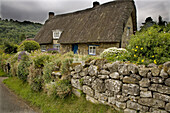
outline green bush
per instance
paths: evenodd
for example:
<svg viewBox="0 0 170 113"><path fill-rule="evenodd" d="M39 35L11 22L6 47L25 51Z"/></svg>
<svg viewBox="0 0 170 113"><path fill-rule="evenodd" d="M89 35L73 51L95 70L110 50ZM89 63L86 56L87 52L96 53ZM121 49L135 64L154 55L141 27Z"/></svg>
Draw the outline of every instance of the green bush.
<svg viewBox="0 0 170 113"><path fill-rule="evenodd" d="M42 54L38 55L36 55L33 59L34 65L35 63L35 68L43 68L45 63L50 61L50 55Z"/></svg>
<svg viewBox="0 0 170 113"><path fill-rule="evenodd" d="M40 45L36 42L31 40L25 40L25 42L24 40L20 46L19 45L18 51L26 51L30 53L32 51L34 51L40 49Z"/></svg>
<svg viewBox="0 0 170 113"><path fill-rule="evenodd" d="M51 77L52 71L54 71L55 65L53 62L49 62L51 63L46 63L43 69L43 79L45 83L49 83L50 82L52 78Z"/></svg>
<svg viewBox="0 0 170 113"><path fill-rule="evenodd" d="M153 26L146 30L148 31L139 32L132 36L129 42L129 44L127 48L128 50L131 54L130 60L132 61L136 61L138 63L147 63L145 64L151 63L160 64L170 60L169 56L170 52L170 33L165 32L164 29L162 32L161 29L159 26Z"/></svg>
<svg viewBox="0 0 170 113"><path fill-rule="evenodd" d="M72 64L73 60L73 58L66 58L62 60L61 67L60 68L61 74L65 75L68 74L70 65Z"/></svg>
<svg viewBox="0 0 170 113"><path fill-rule="evenodd" d="M6 42L4 44L4 52L8 54L17 53L18 45Z"/></svg>

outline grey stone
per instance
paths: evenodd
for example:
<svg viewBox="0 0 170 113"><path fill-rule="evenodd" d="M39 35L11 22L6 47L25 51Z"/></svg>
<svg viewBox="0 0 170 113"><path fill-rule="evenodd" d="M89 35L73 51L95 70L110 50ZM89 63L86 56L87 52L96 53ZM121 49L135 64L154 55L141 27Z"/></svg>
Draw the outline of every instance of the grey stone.
<svg viewBox="0 0 170 113"><path fill-rule="evenodd" d="M170 68L170 61L166 62L162 65L165 67Z"/></svg>
<svg viewBox="0 0 170 113"><path fill-rule="evenodd" d="M116 100L115 97L108 97L108 103L112 104L116 104Z"/></svg>
<svg viewBox="0 0 170 113"><path fill-rule="evenodd" d="M167 112L164 110L163 110L156 108L150 108L150 112L153 113L169 113Z"/></svg>
<svg viewBox="0 0 170 113"><path fill-rule="evenodd" d="M88 71L89 75L94 76L96 76L98 72L98 67L96 66L90 65L90 68L89 66Z"/></svg>
<svg viewBox="0 0 170 113"><path fill-rule="evenodd" d="M143 91L148 91L148 88L146 88L140 87L140 90Z"/></svg>
<svg viewBox="0 0 170 113"><path fill-rule="evenodd" d="M151 81L154 83L163 83L163 82L162 78L158 77L151 77Z"/></svg>
<svg viewBox="0 0 170 113"><path fill-rule="evenodd" d="M78 89L82 90L82 86L79 79L71 79L71 82L72 86Z"/></svg>
<svg viewBox="0 0 170 113"><path fill-rule="evenodd" d="M124 111L124 113L137 113L137 111L135 110L130 109L126 108Z"/></svg>
<svg viewBox="0 0 170 113"><path fill-rule="evenodd" d="M106 81L105 79L105 83L106 89L107 89L111 91L115 91L113 92L117 93L121 90L122 86L122 82L118 80L107 79Z"/></svg>
<svg viewBox="0 0 170 113"><path fill-rule="evenodd" d="M134 110L138 110L146 112L149 110L149 107L143 106L137 103L133 102L129 100L128 102L127 100L127 108L134 109Z"/></svg>
<svg viewBox="0 0 170 113"><path fill-rule="evenodd" d="M143 65L138 65L138 68L145 68L147 66Z"/></svg>
<svg viewBox="0 0 170 113"><path fill-rule="evenodd" d="M140 98L138 101L139 104L152 107L159 108L164 108L165 106L165 102L163 101L151 98Z"/></svg>
<svg viewBox="0 0 170 113"><path fill-rule="evenodd" d="M126 104L127 103L123 102L116 101L116 106L119 108L125 109L126 108Z"/></svg>
<svg viewBox="0 0 170 113"><path fill-rule="evenodd" d="M141 96L128 96L129 99L134 102L138 102L138 101L140 97Z"/></svg>
<svg viewBox="0 0 170 113"><path fill-rule="evenodd" d="M114 92L109 90L106 90L104 94L105 95L108 97L110 97L114 96Z"/></svg>
<svg viewBox="0 0 170 113"><path fill-rule="evenodd" d="M128 97L121 95L116 95L116 100L120 102L124 102L128 100Z"/></svg>
<svg viewBox="0 0 170 113"><path fill-rule="evenodd" d="M93 80L94 79L90 76L85 76L81 79L83 80L83 84L90 86L91 86L91 84Z"/></svg>
<svg viewBox="0 0 170 113"><path fill-rule="evenodd" d="M80 72L83 68L83 67L80 63L80 65L75 66L75 72Z"/></svg>
<svg viewBox="0 0 170 113"><path fill-rule="evenodd" d="M98 101L92 97L91 97L88 95L86 95L86 100L96 104L100 103L98 102L100 101Z"/></svg>
<svg viewBox="0 0 170 113"><path fill-rule="evenodd" d="M109 75L109 76L114 79L119 79L120 77L118 72L114 72Z"/></svg>
<svg viewBox="0 0 170 113"><path fill-rule="evenodd" d="M123 84L122 91L122 93L133 95L139 95L139 90L140 92L139 87L137 84Z"/></svg>
<svg viewBox="0 0 170 113"><path fill-rule="evenodd" d="M72 88L72 92L78 97L81 97L81 90L74 88Z"/></svg>
<svg viewBox="0 0 170 113"><path fill-rule="evenodd" d="M88 73L88 68L84 68L82 71L81 73L80 71L80 76L86 76Z"/></svg>
<svg viewBox="0 0 170 113"><path fill-rule="evenodd" d="M160 73L160 76L165 79L166 78L168 78L168 73L165 72L163 68Z"/></svg>
<svg viewBox="0 0 170 113"><path fill-rule="evenodd" d="M139 69L139 74L144 77L146 77L148 72L149 72L150 69L148 68L139 68L138 71Z"/></svg>
<svg viewBox="0 0 170 113"><path fill-rule="evenodd" d="M170 67L167 72L170 76Z"/></svg>
<svg viewBox="0 0 170 113"><path fill-rule="evenodd" d="M118 71L118 67L120 62L115 62L109 65L108 66L109 71L112 73L113 72L117 72Z"/></svg>
<svg viewBox="0 0 170 113"><path fill-rule="evenodd" d="M138 67L137 66L133 64L129 64L128 67L128 71L129 71L134 74L138 73Z"/></svg>
<svg viewBox="0 0 170 113"><path fill-rule="evenodd" d="M71 76L75 79L80 79L81 78L79 74L80 73L76 73Z"/></svg>
<svg viewBox="0 0 170 113"><path fill-rule="evenodd" d="M135 74L131 74L130 77L136 78L137 80L141 80L141 77L139 75Z"/></svg>
<svg viewBox="0 0 170 113"><path fill-rule="evenodd" d="M151 91L140 91L140 97L152 97L152 95Z"/></svg>
<svg viewBox="0 0 170 113"><path fill-rule="evenodd" d="M165 110L169 112L170 112L170 103L167 103L165 107Z"/></svg>
<svg viewBox="0 0 170 113"><path fill-rule="evenodd" d="M140 80L139 83L141 87L149 87L150 85L150 80L147 78L142 78L141 82Z"/></svg>
<svg viewBox="0 0 170 113"><path fill-rule="evenodd" d="M123 78L123 82L125 83L134 84L138 84L139 83L138 79L132 77L126 76Z"/></svg>
<svg viewBox="0 0 170 113"><path fill-rule="evenodd" d="M169 102L170 102L170 96L159 93L155 92L153 92L153 98L164 101Z"/></svg>
<svg viewBox="0 0 170 113"><path fill-rule="evenodd" d="M169 78L165 80L165 84L170 87L170 78Z"/></svg>
<svg viewBox="0 0 170 113"><path fill-rule="evenodd" d="M109 75L99 75L97 76L101 79L108 79L109 77Z"/></svg>
<svg viewBox="0 0 170 113"><path fill-rule="evenodd" d="M94 92L89 86L83 85L83 92L88 95L92 97L94 96Z"/></svg>
<svg viewBox="0 0 170 113"><path fill-rule="evenodd" d="M130 75L130 71L128 69L128 64L122 64L118 66L118 72L123 75Z"/></svg>
<svg viewBox="0 0 170 113"><path fill-rule="evenodd" d="M95 92L95 98L99 100L107 101L108 97L96 91Z"/></svg>
<svg viewBox="0 0 170 113"><path fill-rule="evenodd" d="M151 71L153 76L158 76L160 72L159 68L152 68Z"/></svg>
<svg viewBox="0 0 170 113"><path fill-rule="evenodd" d="M157 68L159 66L155 65L157 64L151 63L146 67L151 68Z"/></svg>
<svg viewBox="0 0 170 113"><path fill-rule="evenodd" d="M103 81L99 79L95 79L97 80L94 80L94 82L92 82L92 87L95 91L100 92L104 92L106 88L105 89L105 85Z"/></svg>
<svg viewBox="0 0 170 113"><path fill-rule="evenodd" d="M147 78L149 78L149 80L152 76L152 72L148 72L147 74Z"/></svg>
<svg viewBox="0 0 170 113"><path fill-rule="evenodd" d="M106 70L102 70L101 69L100 74L105 75L109 75L110 73L110 72Z"/></svg>
<svg viewBox="0 0 170 113"><path fill-rule="evenodd" d="M88 64L92 65L95 65L96 61L95 59L89 62L91 63Z"/></svg>
<svg viewBox="0 0 170 113"><path fill-rule="evenodd" d="M157 91L161 93L168 94L170 94L170 87L159 84L150 84L152 85L148 88L152 91Z"/></svg>
<svg viewBox="0 0 170 113"><path fill-rule="evenodd" d="M106 59L97 59L95 64L97 64L95 65L99 67L99 69L103 69L104 64L108 62L107 61Z"/></svg>

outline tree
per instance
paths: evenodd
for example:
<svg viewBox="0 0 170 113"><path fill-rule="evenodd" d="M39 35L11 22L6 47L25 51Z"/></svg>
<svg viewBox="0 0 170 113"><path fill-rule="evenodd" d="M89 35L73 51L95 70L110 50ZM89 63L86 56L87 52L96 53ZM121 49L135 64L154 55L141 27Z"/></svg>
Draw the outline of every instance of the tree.
<svg viewBox="0 0 170 113"><path fill-rule="evenodd" d="M25 40L25 42L24 40L20 46L19 45L18 51L25 51L29 52L40 49L40 45L36 42L32 40Z"/></svg>
<svg viewBox="0 0 170 113"><path fill-rule="evenodd" d="M4 45L4 52L9 54L13 53L17 53L18 45L13 44L11 43L5 42Z"/></svg>
<svg viewBox="0 0 170 113"><path fill-rule="evenodd" d="M21 42L26 39L26 38L25 34L21 34L19 38L20 42Z"/></svg>
<svg viewBox="0 0 170 113"><path fill-rule="evenodd" d="M164 22L161 16L159 16L158 19L158 25L161 26L165 26L167 22L165 20Z"/></svg>
<svg viewBox="0 0 170 113"><path fill-rule="evenodd" d="M147 17L145 21L145 23L141 23L144 25L140 27L142 29L140 31L146 30L148 28L154 25L156 25L156 21L155 23L151 17Z"/></svg>

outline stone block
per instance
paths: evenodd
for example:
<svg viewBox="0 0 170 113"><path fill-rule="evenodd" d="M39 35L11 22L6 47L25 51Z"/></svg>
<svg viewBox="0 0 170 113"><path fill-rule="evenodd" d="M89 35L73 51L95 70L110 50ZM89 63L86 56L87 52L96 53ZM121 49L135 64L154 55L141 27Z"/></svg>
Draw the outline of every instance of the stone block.
<svg viewBox="0 0 170 113"><path fill-rule="evenodd" d="M114 72L109 75L109 76L114 79L119 79L120 77L119 73L118 72Z"/></svg>
<svg viewBox="0 0 170 113"><path fill-rule="evenodd" d="M86 100L96 104L100 103L99 102L99 101L95 99L94 98L89 96L90 95L86 95Z"/></svg>
<svg viewBox="0 0 170 113"><path fill-rule="evenodd" d="M135 110L126 108L124 111L124 113L137 113L137 111Z"/></svg>
<svg viewBox="0 0 170 113"><path fill-rule="evenodd" d="M152 68L151 71L153 76L158 76L160 72L160 69L158 68Z"/></svg>
<svg viewBox="0 0 170 113"><path fill-rule="evenodd" d="M167 103L165 107L165 110L169 112L170 112L170 103Z"/></svg>
<svg viewBox="0 0 170 113"><path fill-rule="evenodd" d="M88 71L89 75L94 76L96 76L98 72L98 67L93 65L89 65L91 66L88 68Z"/></svg>
<svg viewBox="0 0 170 113"><path fill-rule="evenodd" d="M88 95L92 97L94 96L94 92L89 86L83 85L83 92Z"/></svg>
<svg viewBox="0 0 170 113"><path fill-rule="evenodd" d="M80 73L76 73L72 75L72 78L76 79L80 79L82 77L78 74Z"/></svg>
<svg viewBox="0 0 170 113"><path fill-rule="evenodd" d="M168 78L168 73L165 72L163 68L160 73L160 76L165 79L166 78Z"/></svg>
<svg viewBox="0 0 170 113"><path fill-rule="evenodd" d="M129 71L134 74L138 73L138 67L137 66L133 64L129 64L128 67L128 71Z"/></svg>
<svg viewBox="0 0 170 113"><path fill-rule="evenodd" d="M136 84L123 84L122 91L122 93L133 95L139 95L139 90L140 92L139 86Z"/></svg>
<svg viewBox="0 0 170 113"><path fill-rule="evenodd" d="M102 75L109 75L111 73L109 71L105 70L101 70L100 73Z"/></svg>
<svg viewBox="0 0 170 113"><path fill-rule="evenodd" d="M170 96L163 94L155 92L153 92L153 98L167 102L170 102Z"/></svg>
<svg viewBox="0 0 170 113"><path fill-rule="evenodd" d="M162 78L158 77L151 77L151 81L154 83L163 83L163 82Z"/></svg>
<svg viewBox="0 0 170 113"><path fill-rule="evenodd" d="M83 84L90 86L91 86L92 81L94 80L93 77L89 76L85 76L81 79L83 80Z"/></svg>
<svg viewBox="0 0 170 113"><path fill-rule="evenodd" d="M106 90L104 94L105 95L108 97L110 97L114 96L114 92L109 90Z"/></svg>
<svg viewBox="0 0 170 113"><path fill-rule="evenodd" d="M77 72L77 73L81 71L82 71L83 67L81 64L76 66L75 67L75 72Z"/></svg>
<svg viewBox="0 0 170 113"><path fill-rule="evenodd" d="M106 98L108 97L96 91L95 92L95 98L99 100L107 101L108 98Z"/></svg>
<svg viewBox="0 0 170 113"><path fill-rule="evenodd" d="M150 108L149 112L150 110L150 113L169 113L164 110L156 108Z"/></svg>
<svg viewBox="0 0 170 113"><path fill-rule="evenodd" d="M71 79L71 82L72 86L78 89L82 90L82 86L79 79Z"/></svg>
<svg viewBox="0 0 170 113"><path fill-rule="evenodd" d="M130 71L128 69L128 64L120 64L118 68L118 72L123 75L130 75Z"/></svg>
<svg viewBox="0 0 170 113"><path fill-rule="evenodd" d="M107 79L106 81L105 79L105 83L106 89L107 89L111 91L115 91L113 92L117 93L121 90L122 86L122 82L118 80Z"/></svg>
<svg viewBox="0 0 170 113"><path fill-rule="evenodd" d="M120 102L124 102L128 100L128 97L121 95L116 95L116 100Z"/></svg>
<svg viewBox="0 0 170 113"><path fill-rule="evenodd" d="M109 77L109 75L99 75L97 76L101 79L108 79Z"/></svg>
<svg viewBox="0 0 170 113"><path fill-rule="evenodd" d="M148 72L149 72L150 69L148 68L139 68L138 71L139 69L139 74L144 77L146 77Z"/></svg>
<svg viewBox="0 0 170 113"><path fill-rule="evenodd" d="M125 83L134 84L138 84L139 82L139 80L135 78L127 76L126 75L123 79L124 84Z"/></svg>
<svg viewBox="0 0 170 113"><path fill-rule="evenodd" d="M115 62L111 64L107 64L107 66L110 72L112 73L113 72L117 72L118 71L118 67L120 62Z"/></svg>
<svg viewBox="0 0 170 113"><path fill-rule="evenodd" d="M84 68L82 71L81 73L80 71L80 76L86 76L88 73L88 68Z"/></svg>
<svg viewBox="0 0 170 113"><path fill-rule="evenodd" d="M126 104L127 103L123 102L116 101L116 106L119 108L125 109L126 108Z"/></svg>
<svg viewBox="0 0 170 113"><path fill-rule="evenodd" d="M139 104L151 107L160 108L164 108L165 106L165 102L163 101L151 98L140 98L138 101Z"/></svg>
<svg viewBox="0 0 170 113"><path fill-rule="evenodd" d="M148 88L146 88L140 87L140 90L143 91L148 91Z"/></svg>
<svg viewBox="0 0 170 113"><path fill-rule="evenodd" d="M139 75L135 74L131 74L130 77L136 78L137 80L141 80L141 77Z"/></svg>
<svg viewBox="0 0 170 113"><path fill-rule="evenodd" d="M152 97L152 95L151 91L140 91L140 97Z"/></svg>
<svg viewBox="0 0 170 113"><path fill-rule="evenodd" d="M108 97L108 103L116 105L114 104L116 104L116 100L115 97Z"/></svg>
<svg viewBox="0 0 170 113"><path fill-rule="evenodd" d="M103 81L104 80L97 79L92 82L92 87L95 91L100 92L104 92L106 90L105 85Z"/></svg>
<svg viewBox="0 0 170 113"><path fill-rule="evenodd" d="M74 93L77 97L81 97L81 91L83 91L75 88L72 88L73 95Z"/></svg>
<svg viewBox="0 0 170 113"><path fill-rule="evenodd" d="M150 84L152 85L148 88L152 91L155 91L166 94L170 94L170 87L159 84Z"/></svg>
<svg viewBox="0 0 170 113"><path fill-rule="evenodd" d="M149 109L149 107L143 106L135 102L133 102L129 100L128 102L127 100L127 108L128 108L140 111L147 112Z"/></svg>
<svg viewBox="0 0 170 113"><path fill-rule="evenodd" d="M139 81L139 85L142 87L149 87L150 85L150 80L147 78L143 78L141 79L143 80Z"/></svg>
<svg viewBox="0 0 170 113"><path fill-rule="evenodd" d="M140 96L128 96L129 99L134 102L138 102L138 101L140 98Z"/></svg>
<svg viewBox="0 0 170 113"><path fill-rule="evenodd" d="M170 87L170 78L169 78L165 80L165 84Z"/></svg>

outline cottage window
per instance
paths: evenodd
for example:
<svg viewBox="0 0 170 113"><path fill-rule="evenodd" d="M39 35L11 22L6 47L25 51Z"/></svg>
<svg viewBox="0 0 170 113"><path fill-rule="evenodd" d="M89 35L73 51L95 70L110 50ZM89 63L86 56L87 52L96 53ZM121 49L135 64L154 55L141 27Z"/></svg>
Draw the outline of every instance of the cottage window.
<svg viewBox="0 0 170 113"><path fill-rule="evenodd" d="M54 44L53 47L54 48L58 51L60 50L60 44Z"/></svg>
<svg viewBox="0 0 170 113"><path fill-rule="evenodd" d="M130 32L130 27L127 27L127 36L129 36Z"/></svg>
<svg viewBox="0 0 170 113"><path fill-rule="evenodd" d="M46 45L41 45L41 51L44 52L46 51Z"/></svg>
<svg viewBox="0 0 170 113"><path fill-rule="evenodd" d="M89 46L89 55L96 55L96 46Z"/></svg>
<svg viewBox="0 0 170 113"><path fill-rule="evenodd" d="M53 39L59 39L61 34L61 31L59 30L53 30Z"/></svg>

